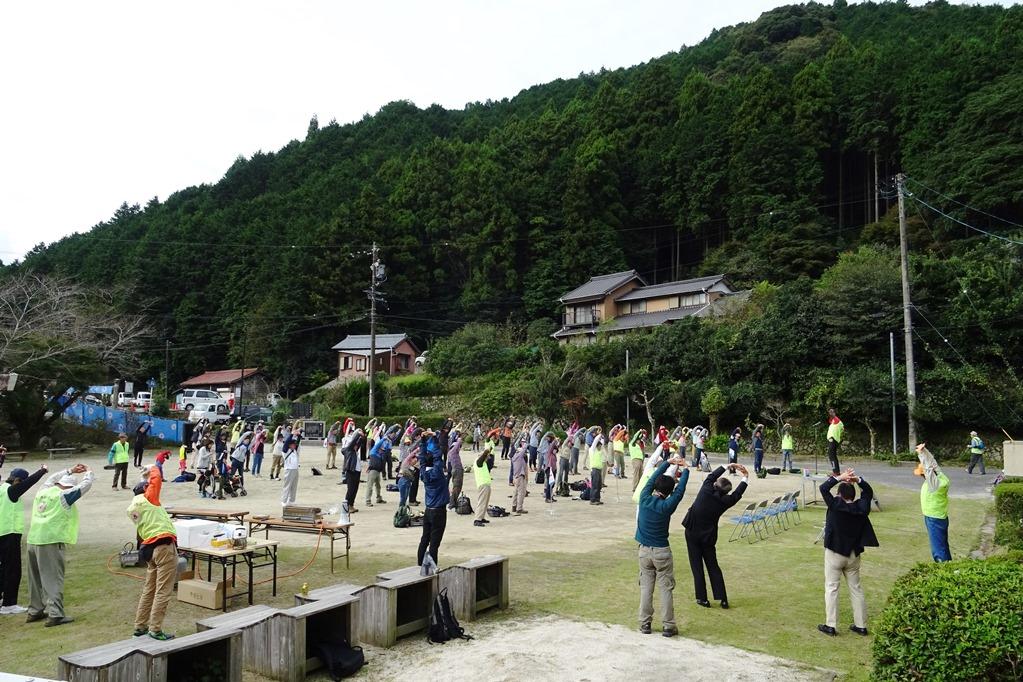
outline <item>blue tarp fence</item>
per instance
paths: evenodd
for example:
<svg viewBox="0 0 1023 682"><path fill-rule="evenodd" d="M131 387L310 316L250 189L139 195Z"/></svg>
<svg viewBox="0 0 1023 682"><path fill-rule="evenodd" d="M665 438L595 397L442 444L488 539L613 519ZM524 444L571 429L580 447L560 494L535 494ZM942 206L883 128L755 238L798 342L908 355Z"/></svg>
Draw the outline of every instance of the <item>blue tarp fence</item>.
<svg viewBox="0 0 1023 682"><path fill-rule="evenodd" d="M77 401L64 412L65 418L86 426L95 426L102 423L106 430L116 433L123 431L131 436L139 425L147 421L153 422L149 435L166 441L181 442L185 434L185 421L150 416L145 413L113 408Z"/></svg>

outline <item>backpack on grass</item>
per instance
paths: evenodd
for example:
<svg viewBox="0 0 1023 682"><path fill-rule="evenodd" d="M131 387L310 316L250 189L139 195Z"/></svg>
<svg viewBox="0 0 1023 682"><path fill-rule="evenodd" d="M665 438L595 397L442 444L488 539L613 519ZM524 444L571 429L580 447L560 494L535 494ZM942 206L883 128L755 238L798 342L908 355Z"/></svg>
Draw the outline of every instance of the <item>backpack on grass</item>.
<svg viewBox="0 0 1023 682"><path fill-rule="evenodd" d="M366 664L365 658L362 648L358 646L352 647L346 639L338 641L327 641L315 643L313 648L315 653L329 673L332 679L336 681L354 675Z"/></svg>
<svg viewBox="0 0 1023 682"><path fill-rule="evenodd" d="M446 587L435 596L431 612L427 638L430 643L442 643L454 639L472 640L471 636L465 634L464 630L459 624L453 613L447 594Z"/></svg>
<svg viewBox="0 0 1023 682"><path fill-rule="evenodd" d="M411 517L408 505L403 505L398 507L394 515L393 522L394 527L399 528L405 528L410 526L411 521Z"/></svg>

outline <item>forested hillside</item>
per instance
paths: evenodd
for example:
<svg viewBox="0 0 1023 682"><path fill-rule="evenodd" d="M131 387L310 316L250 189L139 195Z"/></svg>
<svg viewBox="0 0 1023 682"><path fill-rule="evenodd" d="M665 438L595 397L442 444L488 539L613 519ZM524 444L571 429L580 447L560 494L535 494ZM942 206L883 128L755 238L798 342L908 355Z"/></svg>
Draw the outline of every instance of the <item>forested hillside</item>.
<svg viewBox="0 0 1023 682"><path fill-rule="evenodd" d="M236 160L217 184L187 188L143 207L126 205L90 231L32 251L20 267L71 275L87 285L134 284L139 299L151 299L154 325L150 370L162 370L164 338L175 343L173 378L228 363L266 366L294 389L305 388L336 361L329 348L346 333L366 331L369 249L375 240L389 269L383 327L427 339L449 334L468 321L555 319L558 295L596 274L635 267L650 283L701 273L724 272L740 287L767 281L757 335L714 338L733 366L679 365L674 371L726 383L773 365L769 382L785 400L796 395L784 373L887 363L888 330L901 326L892 175L903 170L916 197L974 227L1018 240L1023 219L1023 8L862 3L779 7L753 22L715 31L701 43L636 66L534 86L505 101L468 104L458 112L397 101L352 124L310 122L306 136L278 150ZM955 412L962 397L983 389L989 407L969 412L1013 420L1004 398L1021 394L1015 371L1023 360L1023 268L1020 244L970 230L912 199L909 203L914 294L920 316L922 381L942 390L934 420Z"/></svg>

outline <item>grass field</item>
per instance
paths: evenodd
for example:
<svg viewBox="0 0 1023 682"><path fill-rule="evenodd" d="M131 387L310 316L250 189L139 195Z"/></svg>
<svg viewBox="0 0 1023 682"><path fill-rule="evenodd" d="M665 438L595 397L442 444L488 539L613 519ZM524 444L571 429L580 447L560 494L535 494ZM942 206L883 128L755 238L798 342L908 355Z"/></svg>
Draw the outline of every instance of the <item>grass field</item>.
<svg viewBox="0 0 1023 682"><path fill-rule="evenodd" d="M705 641L736 646L839 671L843 679L865 680L870 672L870 638L857 637L847 630L851 616L847 593L842 588L840 637L832 640L814 629L823 617L823 549L812 544L824 517L822 508L812 507L803 512L803 523L760 543L725 542L730 528L722 528L719 555L729 589L730 611L696 607L679 520L671 526L677 585L675 593L676 616L683 635ZM624 536L599 551L584 553L558 552L558 535L574 533L569 525L556 533L538 531L531 545L512 555L512 609L491 618L521 617L536 614L556 614L560 617L636 626L638 594L635 542ZM67 614L78 617L79 623L55 629L25 624L22 616L0 616L4 672L53 676L57 655L129 636L140 582L111 574L105 568L112 549L84 543L69 549L65 595ZM882 547L868 550L863 561L863 578L871 621L881 609L894 580L918 562L930 560L916 492L880 486L876 486L885 510L871 516ZM304 581L313 588L339 581L372 583L376 573L410 563L406 554L360 551L356 545L350 569L330 575L325 551L320 553L311 569L297 576L280 578L277 598L272 597L269 584L257 585L255 601L287 608ZM951 543L955 557L963 556L975 547L988 501L955 499L952 503ZM194 622L213 612L172 601L165 629L182 634L194 632ZM281 574L297 571L310 559L308 548L283 547L281 551ZM443 553L445 565L470 557ZM22 603L27 603L27 577L22 584Z"/></svg>

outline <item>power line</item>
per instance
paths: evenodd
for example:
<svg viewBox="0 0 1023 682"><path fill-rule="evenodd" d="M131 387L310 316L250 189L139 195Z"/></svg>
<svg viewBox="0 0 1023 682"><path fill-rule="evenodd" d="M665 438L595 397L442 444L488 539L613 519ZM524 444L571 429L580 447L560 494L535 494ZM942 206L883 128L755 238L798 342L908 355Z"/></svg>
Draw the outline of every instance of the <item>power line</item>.
<svg viewBox="0 0 1023 682"><path fill-rule="evenodd" d="M949 196L935 190L914 179L907 176L906 179L912 182L920 187L960 206L1015 227L1023 228L1023 224L1017 223L1005 218L992 214L959 201Z"/></svg>
<svg viewBox="0 0 1023 682"><path fill-rule="evenodd" d="M976 232L1017 245L1023 245L1023 241L1012 239L974 226L944 212L925 201L912 193L907 193L908 196L946 218Z"/></svg>

